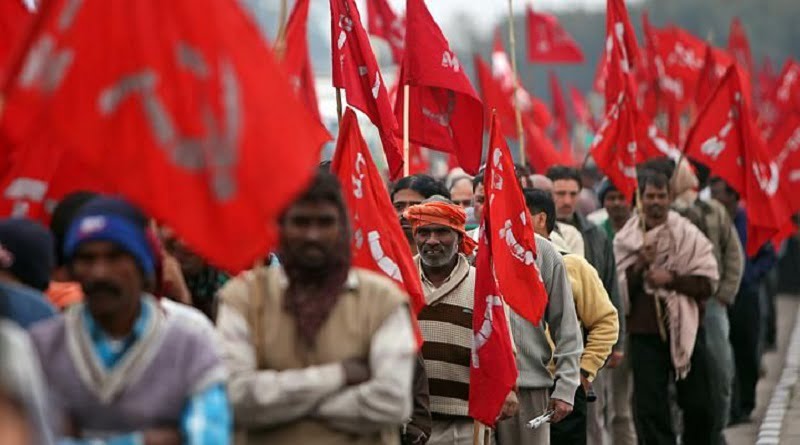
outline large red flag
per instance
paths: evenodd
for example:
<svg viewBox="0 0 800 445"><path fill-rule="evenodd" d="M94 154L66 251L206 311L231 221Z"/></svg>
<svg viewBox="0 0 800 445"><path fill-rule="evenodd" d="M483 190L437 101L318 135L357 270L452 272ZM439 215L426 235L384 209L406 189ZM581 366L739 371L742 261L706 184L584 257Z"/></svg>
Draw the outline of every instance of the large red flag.
<svg viewBox="0 0 800 445"><path fill-rule="evenodd" d="M553 142L538 125L526 118L523 122L523 128L525 132L525 149L528 160L535 173L540 174L546 174L550 167L557 165L569 165L563 158Z"/></svg>
<svg viewBox="0 0 800 445"><path fill-rule="evenodd" d="M298 0L287 22L285 44L282 63L288 74L290 82L296 95L302 99L319 122L322 123L315 87L315 80L309 54L307 35L307 25L310 0Z"/></svg>
<svg viewBox="0 0 800 445"><path fill-rule="evenodd" d="M461 167L470 174L477 174L481 163L483 123L483 106L458 59L440 29L431 16L423 0L408 0L406 14L407 27L404 59L400 76L400 86L409 85L409 140L429 148L455 154ZM402 90L398 95L395 110L398 120L402 121L404 101Z"/></svg>
<svg viewBox="0 0 800 445"><path fill-rule="evenodd" d="M607 72L604 89L606 100L605 106L607 111L617 103L621 92L628 90L627 94L635 97L636 87L633 70L639 60L639 51L635 33L623 0L608 0L607 4L606 27L606 50Z"/></svg>
<svg viewBox="0 0 800 445"><path fill-rule="evenodd" d="M749 76L753 69L753 65L749 41L745 30L739 18L735 17L731 20L728 44L728 49L737 61L742 67L745 73Z"/></svg>
<svg viewBox="0 0 800 445"><path fill-rule="evenodd" d="M774 131L768 145L772 150L772 154L781 172L781 186L787 191L783 194L789 199L791 213L800 212L800 193L795 192L794 187L800 187L800 113L792 112L785 116L783 121Z"/></svg>
<svg viewBox="0 0 800 445"><path fill-rule="evenodd" d="M575 86L570 84L569 87L572 108L579 122L591 130L595 130L595 122L588 103L581 91Z"/></svg>
<svg viewBox="0 0 800 445"><path fill-rule="evenodd" d="M550 63L583 63L584 59L583 52L572 36L567 33L554 15L534 12L532 9L528 9L528 58L531 62Z"/></svg>
<svg viewBox="0 0 800 445"><path fill-rule="evenodd" d="M413 313L417 314L426 304L417 268L413 261L410 249L398 221L380 174L373 161L369 150L361 134L355 112L348 108L344 115L331 168L342 184L352 226L353 237L352 244L353 258L352 265L381 273L396 281L409 295Z"/></svg>
<svg viewBox="0 0 800 445"><path fill-rule="evenodd" d="M389 45L395 63L399 65L403 57L403 48L405 37L405 24L403 18L395 13L392 9L387 0L371 0L367 5L369 33L377 37L383 38Z"/></svg>
<svg viewBox="0 0 800 445"><path fill-rule="evenodd" d="M779 232L789 219L789 211L786 199L782 193L780 173L778 166L766 149L753 123L749 108L749 99L743 93L741 68L733 64L720 81L717 88L698 117L687 139L685 148L686 155L708 166L714 174L721 177L743 197L748 211L747 244L746 249L749 256L755 254L761 246Z"/></svg>
<svg viewBox="0 0 800 445"><path fill-rule="evenodd" d="M332 67L333 87L345 89L347 104L365 113L378 129L389 168L390 176L396 180L403 172L403 154L395 136L398 127L386 87L370 44L369 38L363 26L354 0L330 0L332 41Z"/></svg>
<svg viewBox="0 0 800 445"><path fill-rule="evenodd" d="M277 219L285 207L306 186L319 160L319 149L326 136L307 109L293 94L288 80L254 24L237 3L219 0L142 0L124 3L90 0L79 2L55 0L44 2L35 20L25 53L10 70L10 77L2 92L6 101L0 128L5 143L18 153L30 146L55 147L85 169L84 173L135 203L153 217L172 227L193 249L219 267L235 272L249 267L269 251L277 237Z"/></svg>
<svg viewBox="0 0 800 445"><path fill-rule="evenodd" d="M667 101L669 106L679 112L695 100L698 79L703 69L707 43L678 27L673 26L663 29L651 29L654 54L652 55L660 92Z"/></svg>
<svg viewBox="0 0 800 445"><path fill-rule="evenodd" d="M484 181L486 196L485 217L488 222L486 230L492 251L492 257L499 290L508 304L515 312L535 325L539 323L547 304L547 295L537 266L534 260L537 254L532 220L526 206L523 194L515 174L514 162L502 133L499 122L494 118L490 136L489 153Z"/></svg>
<svg viewBox="0 0 800 445"><path fill-rule="evenodd" d="M470 373L469 396L469 416L485 425L494 428L507 396L515 388L518 372L505 312L503 298L498 289L493 270L492 247L484 229L482 234L477 255L473 313L473 342ZM484 215L485 229L490 227Z"/></svg>
<svg viewBox="0 0 800 445"><path fill-rule="evenodd" d="M573 163L572 152L572 147L570 133L570 125L568 117L566 104L564 99L562 90L555 73L551 69L549 72L549 80L553 105L553 113L556 125L555 134L559 144L559 150L565 164L570 165Z"/></svg>

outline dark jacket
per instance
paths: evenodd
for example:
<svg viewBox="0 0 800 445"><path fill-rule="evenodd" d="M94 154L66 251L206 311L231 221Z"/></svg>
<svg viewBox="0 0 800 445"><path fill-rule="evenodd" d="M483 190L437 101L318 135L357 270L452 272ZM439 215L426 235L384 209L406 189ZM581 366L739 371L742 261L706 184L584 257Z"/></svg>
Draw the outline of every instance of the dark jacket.
<svg viewBox="0 0 800 445"><path fill-rule="evenodd" d="M23 285L10 283L0 283L0 317L12 320L25 329L37 322L55 316L56 311L43 294L37 290Z"/></svg>
<svg viewBox="0 0 800 445"><path fill-rule="evenodd" d="M403 445L423 445L429 440L432 430L432 419L430 408L428 378L426 373L422 356L418 355L414 370L413 393L413 407L412 416L409 422L404 426L401 437Z"/></svg>
<svg viewBox="0 0 800 445"><path fill-rule="evenodd" d="M613 251L613 240L609 239L604 230L600 227L590 222L584 217L576 213L571 223L582 233L584 244L585 258L597 271L612 302L618 313L620 334L613 351L621 352L624 348L624 341L626 329L625 324L625 316L626 312L620 297L616 272L616 263Z"/></svg>

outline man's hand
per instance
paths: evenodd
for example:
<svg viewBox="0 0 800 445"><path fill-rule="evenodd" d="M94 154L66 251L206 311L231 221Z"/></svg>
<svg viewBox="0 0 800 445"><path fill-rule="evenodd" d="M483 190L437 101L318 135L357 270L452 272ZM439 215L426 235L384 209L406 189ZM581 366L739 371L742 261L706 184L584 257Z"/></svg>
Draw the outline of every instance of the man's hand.
<svg viewBox="0 0 800 445"><path fill-rule="evenodd" d="M650 244L646 244L638 251L638 260L637 267L641 270L654 263L656 255L656 250L655 245Z"/></svg>
<svg viewBox="0 0 800 445"><path fill-rule="evenodd" d="M553 415L551 418L550 423L558 423L570 414L573 410L573 405L561 400L557 399L551 399L549 407L554 411Z"/></svg>
<svg viewBox="0 0 800 445"><path fill-rule="evenodd" d="M652 287L657 288L662 288L669 284L673 281L674 277L671 271L661 268L653 268L646 273L645 278L646 282Z"/></svg>
<svg viewBox="0 0 800 445"><path fill-rule="evenodd" d="M611 369L616 368L621 364L624 358L624 352L613 351L609 357L606 367Z"/></svg>
<svg viewBox="0 0 800 445"><path fill-rule="evenodd" d="M352 358L343 361L342 364L345 373L346 385L349 386L357 385L368 381L370 377L370 371L369 366L363 359Z"/></svg>
<svg viewBox="0 0 800 445"><path fill-rule="evenodd" d="M512 389L507 396L505 400L502 409L497 421L505 420L515 416L519 410L519 401L516 392Z"/></svg>
<svg viewBox="0 0 800 445"><path fill-rule="evenodd" d="M155 428L144 431L143 436L143 441L144 445L182 445L182 440L181 435L177 428Z"/></svg>
<svg viewBox="0 0 800 445"><path fill-rule="evenodd" d="M588 394L589 390L593 387L590 381L585 376L581 374L580 379L582 388L583 388L585 394Z"/></svg>

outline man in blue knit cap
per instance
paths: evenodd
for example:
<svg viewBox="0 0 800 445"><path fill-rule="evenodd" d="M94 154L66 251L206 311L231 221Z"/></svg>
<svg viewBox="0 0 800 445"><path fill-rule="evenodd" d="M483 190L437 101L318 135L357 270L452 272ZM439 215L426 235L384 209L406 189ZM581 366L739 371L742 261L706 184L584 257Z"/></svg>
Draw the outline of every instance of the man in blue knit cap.
<svg viewBox="0 0 800 445"><path fill-rule="evenodd" d="M64 258L72 278L81 284L86 300L69 308L61 317L38 324L31 330L53 398L52 403L59 411L57 435L67 444L221 444L230 442L231 418L224 386L225 375L218 350L190 320L178 313L164 313L148 290L155 284L155 258L146 237L147 219L141 212L122 200L98 197L83 206L67 231L63 247Z"/></svg>

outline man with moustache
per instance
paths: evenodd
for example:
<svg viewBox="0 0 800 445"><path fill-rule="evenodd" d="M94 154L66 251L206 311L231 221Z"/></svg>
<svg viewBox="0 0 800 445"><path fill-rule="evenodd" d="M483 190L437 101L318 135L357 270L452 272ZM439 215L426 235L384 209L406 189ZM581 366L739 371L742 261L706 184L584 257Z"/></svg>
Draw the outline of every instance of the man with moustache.
<svg viewBox="0 0 800 445"><path fill-rule="evenodd" d="M388 278L366 270L351 267L349 222L341 188L336 177L326 172L319 172L308 188L285 212L280 221L279 250L280 266L256 269L229 281L221 291L217 327L222 339L225 361L231 374L228 385L237 426L243 433L243 444L320 444L393 445L399 443L401 427L412 412L411 386L416 347L406 295Z"/></svg>
<svg viewBox="0 0 800 445"><path fill-rule="evenodd" d="M433 419L432 433L428 444L439 445L465 445L473 443L473 422L468 413L470 360L473 337L472 325L475 281L475 270L466 259L476 247L476 243L465 231L466 212L460 207L440 196L434 196L420 204L410 207L405 211L404 216L411 225L419 253L416 259L419 270L427 305L418 315L419 324L424 340L422 351L426 373L429 379L430 407ZM517 409L517 395L513 391L508 394L501 418L507 418L515 414Z"/></svg>
<svg viewBox="0 0 800 445"><path fill-rule="evenodd" d="M50 389L51 405L56 410L59 443L76 445L179 444L211 444L229 443L231 420L224 381L226 377L219 352L191 319L180 313L165 313L150 292L155 278L155 255L147 238L147 219L141 212L122 200L98 196L83 206L67 230L63 247L67 267L72 279L80 283L85 297L83 302L70 306L62 316L38 324L30 330Z"/></svg>
<svg viewBox="0 0 800 445"><path fill-rule="evenodd" d="M450 193L443 183L428 175L422 174L417 174L402 178L393 184L391 190L390 197L408 242L413 254L417 254L417 248L412 231L411 226L403 216L406 209L414 205L420 204L424 200L437 195L450 199Z"/></svg>
<svg viewBox="0 0 800 445"><path fill-rule="evenodd" d="M646 170L638 177L644 215L635 214L616 235L614 242L621 292L628 308L629 355L634 379L634 407L637 435L640 443L673 445L677 443L670 411L668 388L672 380L676 382L678 404L684 413L682 444L713 444L714 428L714 404L710 403L711 397L706 345L701 314L704 302L715 294L719 276L713 245L691 221L670 210L669 180L662 173Z"/></svg>

